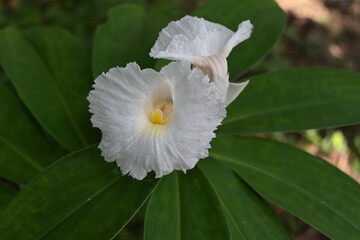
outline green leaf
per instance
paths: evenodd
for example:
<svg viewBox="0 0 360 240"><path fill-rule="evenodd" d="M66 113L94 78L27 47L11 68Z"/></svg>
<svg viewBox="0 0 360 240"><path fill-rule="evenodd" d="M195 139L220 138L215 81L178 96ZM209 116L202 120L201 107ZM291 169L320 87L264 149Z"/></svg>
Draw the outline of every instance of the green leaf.
<svg viewBox="0 0 360 240"><path fill-rule="evenodd" d="M0 227L1 237L5 239L38 239L43 237L47 239L48 233L51 239L64 238L64 236L77 236L76 239L111 239L129 220L149 195L157 181L146 179L141 182L122 175L114 163L108 163L104 161L99 152L94 146L72 154L57 161L46 169L21 191L3 212L0 221ZM66 227L66 231L61 230Z"/></svg>
<svg viewBox="0 0 360 240"><path fill-rule="evenodd" d="M14 91L4 82L0 82L0 168L0 176L10 179L15 182L25 184L48 165L58 158L58 157L50 143L47 140L41 129L28 112Z"/></svg>
<svg viewBox="0 0 360 240"><path fill-rule="evenodd" d="M140 181L134 179L130 177L123 177L106 190L87 203L48 233L42 239L88 239L112 239L118 234L144 203L154 188L157 181L152 176ZM76 225L75 229L71 228ZM101 222L99 225L99 219Z"/></svg>
<svg viewBox="0 0 360 240"><path fill-rule="evenodd" d="M199 161L199 166L200 168L208 179L216 193L226 214L233 239L268 239L270 235L272 239L291 239L281 222L272 210L253 190L222 163L211 158Z"/></svg>
<svg viewBox="0 0 360 240"><path fill-rule="evenodd" d="M245 89L233 103L229 105L227 118L223 122L223 126L219 127L219 132L224 133L250 133L284 131L291 131L338 126L360 123L360 74L340 70L325 68L312 67L310 68L297 68L279 71L257 76L250 78L250 82Z"/></svg>
<svg viewBox="0 0 360 240"><path fill-rule="evenodd" d="M17 193L18 192L15 188L11 187L8 185L2 182L0 178L0 217L2 211L7 205L14 197Z"/></svg>
<svg viewBox="0 0 360 240"><path fill-rule="evenodd" d="M94 128L92 128L89 120L90 116L88 112L88 103L85 98L90 90L92 81L90 67L90 61L83 46L73 37L65 31L58 28L36 28L25 32L24 36L19 33L16 29L8 28L0 32L0 61L8 77L10 78L24 103L42 126L58 141L70 150L74 150L98 141L98 137Z"/></svg>
<svg viewBox="0 0 360 240"><path fill-rule="evenodd" d="M97 27L94 38L93 45L93 56L92 60L93 72L93 76L96 77L103 72L107 72L111 68L118 66L121 67L125 67L127 63L135 61L143 68L147 67L151 67L155 64L155 60L149 57L150 50L158 36L159 32L168 22L168 18L160 15L152 14L145 14L145 11L141 7L134 5L121 5L110 9L109 14L108 21L104 24Z"/></svg>
<svg viewBox="0 0 360 240"><path fill-rule="evenodd" d="M224 162L238 174L255 190L265 198L287 210L312 225L331 238L336 239L356 239L360 234L360 185L340 171L325 161L296 148L270 140L246 137L219 137L212 144L213 148L211 156Z"/></svg>
<svg viewBox="0 0 360 240"><path fill-rule="evenodd" d="M234 48L228 58L228 67L231 79L233 79L242 74L261 59L269 52L280 37L284 29L286 21L286 16L273 0L258 0L255 4L253 0L225 0L213 0L193 12L197 16L202 17L209 21L219 23L227 27L233 31L237 31L237 27L241 22L249 19L254 27L251 37Z"/></svg>
<svg viewBox="0 0 360 240"><path fill-rule="evenodd" d="M162 178L158 186L155 190L148 204L145 220L145 239L156 239L160 240L165 239L173 240L188 239L230 239L230 235L226 220L218 199L206 178L199 169L196 167L185 174L179 172L175 172Z"/></svg>

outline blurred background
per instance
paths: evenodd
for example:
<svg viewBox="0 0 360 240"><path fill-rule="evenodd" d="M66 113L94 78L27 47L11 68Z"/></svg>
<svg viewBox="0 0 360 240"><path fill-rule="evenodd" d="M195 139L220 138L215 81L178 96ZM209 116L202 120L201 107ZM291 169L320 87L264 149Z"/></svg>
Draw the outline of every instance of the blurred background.
<svg viewBox="0 0 360 240"><path fill-rule="evenodd" d="M262 62L255 66L247 73L246 77L256 74L292 67L311 66L325 66L343 69L360 73L360 0L276 0L280 7L286 12L288 23L283 36L273 49ZM80 39L90 52L92 44L92 37L97 25L105 21L108 10L113 6L124 3L136 3L144 6L147 11L161 13L167 15L173 19L179 18L205 3L207 0L168 0L164 1L156 0L61 0L0 0L0 27L13 26L22 29L38 25L47 26L59 26L65 28ZM340 169L360 183L360 125L322 130L309 130L304 132L288 133L259 134L258 137L265 137L289 143L324 159ZM274 206L275 210L295 240L303 240L328 239L328 238L282 209ZM146 209L142 209L117 239L142 239L142 220ZM5 74L0 66L0 75Z"/></svg>

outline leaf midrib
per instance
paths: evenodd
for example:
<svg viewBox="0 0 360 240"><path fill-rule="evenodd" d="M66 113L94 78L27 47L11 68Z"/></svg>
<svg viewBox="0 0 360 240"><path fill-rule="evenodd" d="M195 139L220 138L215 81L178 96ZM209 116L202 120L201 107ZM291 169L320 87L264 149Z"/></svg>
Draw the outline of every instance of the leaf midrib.
<svg viewBox="0 0 360 240"><path fill-rule="evenodd" d="M235 219L234 216L230 210L229 206L225 202L223 198L218 194L218 192L214 186L212 182L208 177L204 170L203 170L200 165L199 168L201 170L205 177L206 178L213 189L215 194L219 200L221 204L222 205L224 210L228 213L228 215L235 224L236 227L243 238L244 239L249 239L251 238L247 238L245 234L242 230L241 228ZM228 224L228 226L229 230L231 238L232 238L230 228Z"/></svg>
<svg viewBox="0 0 360 240"><path fill-rule="evenodd" d="M29 44L33 49L34 51L39 57L48 71L48 72L50 76L51 82L53 85L56 93L60 102L63 107L68 118L79 139L84 147L89 146L88 142L80 130L70 111L62 93L61 92L60 88L57 83L55 79L56 79L55 75L52 70L52 69L47 63L47 61L45 61L45 57L39 52L38 52L36 47L29 41L24 37L24 38Z"/></svg>
<svg viewBox="0 0 360 240"><path fill-rule="evenodd" d="M263 170L244 163L235 161L227 157L221 156L217 154L212 153L211 155L215 158L231 163L241 165L247 168L257 171L277 180L283 183L292 187L314 199L323 205L342 219L349 224L356 230L360 233L360 231L359 227L350 220L349 220L344 216L340 213L334 209L327 203L326 202L321 200L304 189L297 186L289 182L283 180L275 175Z"/></svg>
<svg viewBox="0 0 360 240"><path fill-rule="evenodd" d="M39 236L38 235L38 239L42 239L44 237L53 230L70 217L77 211L89 202L85 200L65 216L59 221L51 227L44 232ZM96 192L92 195L87 198L87 199L91 198L91 200L90 201L97 197L99 195L103 192L110 188L110 187L118 182L123 176L122 175L115 178L115 179Z"/></svg>

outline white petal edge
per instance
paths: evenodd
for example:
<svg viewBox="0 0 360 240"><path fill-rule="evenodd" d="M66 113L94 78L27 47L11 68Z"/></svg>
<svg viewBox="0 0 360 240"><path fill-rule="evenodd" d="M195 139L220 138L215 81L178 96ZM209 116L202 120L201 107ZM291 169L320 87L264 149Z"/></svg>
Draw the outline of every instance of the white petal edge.
<svg viewBox="0 0 360 240"><path fill-rule="evenodd" d="M238 29L231 37L226 44L223 50L224 56L227 57L235 46L249 38L251 34L253 29L253 25L251 24L250 20L245 20L247 21L244 21L238 25Z"/></svg>
<svg viewBox="0 0 360 240"><path fill-rule="evenodd" d="M194 167L199 159L207 157L211 139L215 136L214 131L226 115L225 103L214 83L209 83L209 79L197 68L191 69L190 64L186 62L173 62L163 68L160 73L147 69L141 70L137 64L131 63L124 68L111 68L108 73L100 75L95 81L94 88L90 93L88 99L90 103L90 112L94 114L91 119L94 126L101 129L103 136L99 146L106 161L116 161L123 174L128 174L137 179L143 179L151 170L155 171L157 178L170 173L174 170L180 170L185 171ZM172 89L174 104L173 116L166 127L157 126L160 130L144 131L152 124L142 109L147 103L153 92L165 82L169 83Z"/></svg>
<svg viewBox="0 0 360 240"><path fill-rule="evenodd" d="M233 36L234 32L219 24L208 21L202 18L186 16L179 20L171 22L160 32L159 36L151 50L150 56L156 58L163 58L173 60L186 60L192 62L198 57L204 57L219 54L223 49L228 40Z"/></svg>
<svg viewBox="0 0 360 240"><path fill-rule="evenodd" d="M235 100L241 92L242 92L249 82L249 80L246 81L241 83L236 83L230 82L229 85L227 92L226 100L226 104L227 106Z"/></svg>

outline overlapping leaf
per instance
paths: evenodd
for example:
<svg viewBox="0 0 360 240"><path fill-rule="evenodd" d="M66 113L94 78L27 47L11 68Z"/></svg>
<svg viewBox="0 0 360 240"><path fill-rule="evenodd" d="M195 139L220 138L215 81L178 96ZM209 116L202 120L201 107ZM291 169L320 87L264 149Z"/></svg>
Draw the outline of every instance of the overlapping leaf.
<svg viewBox="0 0 360 240"><path fill-rule="evenodd" d="M0 176L5 177L19 183L25 184L48 165L59 157L58 156L38 125L31 116L18 98L15 92L8 85L3 82L0 82L0 166Z"/></svg>
<svg viewBox="0 0 360 240"><path fill-rule="evenodd" d="M140 182L129 177L122 176L115 164L106 163L101 157L99 152L94 146L72 154L56 162L45 170L21 191L2 213L0 220L0 239L37 239L41 238L62 239L66 236L76 237L76 239L110 239L114 237L137 211L149 195L157 182L152 176Z"/></svg>
<svg viewBox="0 0 360 240"><path fill-rule="evenodd" d="M276 204L281 206L312 225L330 237L336 239L356 239L360 234L360 211L358 207L360 204L360 185L340 171L326 162L303 151L287 145L269 140L245 137L222 137L217 139L213 145L211 156L222 161L228 165L252 187L265 198Z"/></svg>
<svg viewBox="0 0 360 240"><path fill-rule="evenodd" d="M152 67L156 61L150 58L149 53L152 46L155 42L160 30L168 23L169 19L161 15L151 14L146 14L144 10L140 7L135 5L120 5L120 6L113 8L109 11L109 18L106 23L97 27L94 38L92 63L93 69L93 76L96 77L103 72L107 72L111 68L118 66L121 67L125 67L127 63L136 61L141 68Z"/></svg>
<svg viewBox="0 0 360 240"><path fill-rule="evenodd" d="M16 194L18 193L18 190L0 181L0 217L2 211Z"/></svg>
<svg viewBox="0 0 360 240"><path fill-rule="evenodd" d="M203 161L186 175L177 172L163 178L150 200L146 216L145 239L265 239L270 236L277 239L288 239L287 234L267 204L218 159L230 167L253 188L265 198L287 209L335 239L354 239L360 235L359 185L321 160L294 148L273 141L249 138L220 137L213 143L212 158ZM105 163L95 146L72 154L54 163L22 190L1 214L0 223L0 238L9 239L112 239L126 224L141 206L156 186L157 181L151 176L141 182L122 175L114 164ZM58 141L69 149L74 150L93 142L98 139L90 125L86 99L91 83L90 62L84 49L74 38L62 30L51 28L34 29L21 34L16 29L8 28L0 32L0 62L15 86L22 100L42 126ZM360 102L359 75L336 70L314 68L316 69L293 69L254 77L243 94L228 109L228 116L219 132L226 133L245 133L294 130L350 124L359 122L360 116L356 103ZM147 56L160 31L169 21L164 17L146 14L144 10L132 5L124 5L112 9L109 14L109 20L96 30L93 51L93 77L116 66L124 67L129 61L137 61L141 67L152 67L156 61ZM255 4L252 0L228 1L213 0L196 11L195 15L220 23L234 30L241 21L250 19L255 28L251 38L234 49L229 58L229 71L232 78L242 74L264 56L276 42L284 28L285 15L272 0L261 0ZM0 128L0 140L6 144L0 145L0 156L18 160L11 163L9 169L26 169L24 176L16 175L3 166L0 158L0 174L12 173L4 176L20 182L26 182L53 159L38 149L50 149L40 136L34 138L39 145L33 149L27 137L20 140L9 134L10 130ZM21 105L12 112L7 108L16 100L10 98L7 90L0 85L0 100L7 99L0 115L0 120L9 122L15 117L3 118L8 112L21 115L18 120L28 122ZM16 193L0 186L0 193L5 197L0 206L5 206ZM20 128L29 135L41 135L39 128L25 124ZM39 158L33 157L32 151L40 152L44 155Z"/></svg>
<svg viewBox="0 0 360 240"><path fill-rule="evenodd" d="M73 37L64 30L57 28L37 28L30 30L25 33L26 38L18 31L12 28L8 28L0 32L0 62L7 75L11 80L23 101L28 108L41 125L58 141L70 150L78 149L91 143L98 141L97 135L89 122L88 103L85 98L90 90L92 81L90 67L90 62L84 47Z"/></svg>
<svg viewBox="0 0 360 240"><path fill-rule="evenodd" d="M231 231L232 239L252 239L267 239L270 235L272 239L282 240L280 239L291 239L278 218L267 204L251 189L238 177L225 166L211 157L199 162L200 168L211 184L221 202L223 209L227 216L229 226Z"/></svg>
<svg viewBox="0 0 360 240"><path fill-rule="evenodd" d="M196 167L185 174L176 172L162 178L161 182L154 192L147 209L145 223L145 239L172 239L176 240L197 239L231 239L225 216L221 208L220 203L216 196L214 191L209 183L199 169Z"/></svg>
<svg viewBox="0 0 360 240"><path fill-rule="evenodd" d="M247 86L245 91L228 107L228 116L223 122L223 126L218 130L222 133L252 133L282 131L291 131L338 126L360 123L360 74L335 69L311 67L309 68L297 68L279 71L253 77L251 77L250 82Z"/></svg>

